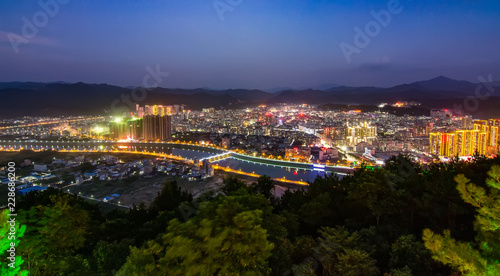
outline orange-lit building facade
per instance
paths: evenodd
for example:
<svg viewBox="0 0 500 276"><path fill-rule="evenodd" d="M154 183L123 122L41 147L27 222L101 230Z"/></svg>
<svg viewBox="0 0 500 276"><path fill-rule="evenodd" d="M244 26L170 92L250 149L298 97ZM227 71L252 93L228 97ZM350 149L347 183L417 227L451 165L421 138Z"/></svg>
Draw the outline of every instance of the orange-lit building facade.
<svg viewBox="0 0 500 276"><path fill-rule="evenodd" d="M474 120L474 130L478 130L480 134L479 141L479 148L480 152L484 152L485 155L491 155L497 153L498 147L499 132L499 128L500 120L496 119L492 119L488 120Z"/></svg>
<svg viewBox="0 0 500 276"><path fill-rule="evenodd" d="M432 132L431 134L430 132L430 152L433 154L440 156L453 156L454 143L455 139L455 133L454 133L453 133Z"/></svg>
<svg viewBox="0 0 500 276"><path fill-rule="evenodd" d="M430 133L430 152L436 155L446 157L455 157L472 156L475 154L489 156L497 153L498 149L498 141L500 120L490 120L475 120L473 129L463 129L450 132L434 132Z"/></svg>

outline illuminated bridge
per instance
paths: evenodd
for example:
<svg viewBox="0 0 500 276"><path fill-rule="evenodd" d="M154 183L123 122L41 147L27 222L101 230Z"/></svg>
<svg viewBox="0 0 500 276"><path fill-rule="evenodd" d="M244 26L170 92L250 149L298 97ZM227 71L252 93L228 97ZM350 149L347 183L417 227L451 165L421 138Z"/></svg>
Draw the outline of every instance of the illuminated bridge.
<svg viewBox="0 0 500 276"><path fill-rule="evenodd" d="M229 158L233 157L231 152L225 152L214 156L207 157L200 159L200 161L207 160L212 163L212 162L216 162Z"/></svg>
<svg viewBox="0 0 500 276"><path fill-rule="evenodd" d="M207 154L214 154L200 160L208 159L211 162L217 162L229 158L233 158L250 163L259 164L271 167L286 168L300 170L318 170L343 174L351 173L354 168L343 166L334 166L316 165L309 163L304 163L266 158L253 156L226 150L210 145L202 145L186 143L162 142L118 142L106 140L74 141L53 141L49 140L35 141L28 140L24 141L12 141L0 140L0 150L20 150L24 149L39 150L46 150L84 152L87 151L92 152L99 151L103 152L112 151L140 153L164 153L176 149L188 150L189 151L203 152ZM183 156L176 156L189 160L190 158Z"/></svg>

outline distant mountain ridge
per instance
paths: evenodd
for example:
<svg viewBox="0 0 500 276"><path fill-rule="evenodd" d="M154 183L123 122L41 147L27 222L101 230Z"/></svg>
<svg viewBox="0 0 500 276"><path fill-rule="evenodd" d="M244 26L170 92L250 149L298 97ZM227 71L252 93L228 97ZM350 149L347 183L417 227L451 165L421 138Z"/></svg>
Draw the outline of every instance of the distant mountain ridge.
<svg viewBox="0 0 500 276"><path fill-rule="evenodd" d="M471 82L465 81L459 81L442 76L441 76L425 81L420 81L412 83L422 87L426 89L434 90L451 91L461 91L466 92L476 88L478 84L475 84Z"/></svg>
<svg viewBox="0 0 500 276"><path fill-rule="evenodd" d="M60 82L0 82L0 89L16 88L19 89L35 89L43 87L49 84L57 83L66 84L70 84L66 82L62 82L58 81Z"/></svg>
<svg viewBox="0 0 500 276"><path fill-rule="evenodd" d="M474 96L475 89L479 85L471 82L455 80L442 76L433 79L398 85L389 88L371 87L355 87L341 86L329 87L330 84L322 85L323 89L304 89L298 90L286 89L272 93L261 90L237 89L215 90L208 88L187 89L177 88L163 88L159 87L148 90L147 97L138 104L185 104L189 109L198 110L205 107L228 108L250 107L262 104L291 103L303 103L316 105L325 104L363 104L376 105L383 102L410 101L417 101L429 108L453 107L453 104L463 104L464 99L469 96ZM123 104L128 96L128 101L133 101L130 97L133 87L122 87L105 84L98 84L54 82L50 83L30 82L0 82L0 95L3 99L0 103L0 116L7 117L24 115L95 114L102 114L110 111L113 103ZM487 101L483 101L481 111L496 102L497 98L492 97ZM495 90L500 92L500 86Z"/></svg>

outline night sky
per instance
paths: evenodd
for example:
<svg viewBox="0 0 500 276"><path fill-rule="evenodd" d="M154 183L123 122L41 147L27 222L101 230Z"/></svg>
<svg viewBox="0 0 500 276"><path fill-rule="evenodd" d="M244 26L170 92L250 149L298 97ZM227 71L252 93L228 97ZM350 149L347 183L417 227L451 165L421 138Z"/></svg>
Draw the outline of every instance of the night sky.
<svg viewBox="0 0 500 276"><path fill-rule="evenodd" d="M147 72L146 67L160 67L161 71L170 73L159 86L188 88L207 87L216 89L235 88L267 89L274 87L306 88L324 84L388 86L428 79L442 75L455 79L477 81L477 76L492 74L495 81L500 77L500 1L420 0L401 0L395 14L388 11L388 0L357 1L255 0L164 0L140 1L115 0L97 1L59 0L58 10L48 15L37 1L17 0L1 0L0 5L0 81L59 81L115 84L121 86L140 85ZM343 42L356 48L354 28L364 29L374 18L371 11L391 14L391 19L385 27L377 23L381 30L371 29L374 37L347 60L340 47ZM37 23L35 34L23 31L23 16L32 24ZM19 44L14 48L11 40ZM51 3L57 0L42 0Z"/></svg>

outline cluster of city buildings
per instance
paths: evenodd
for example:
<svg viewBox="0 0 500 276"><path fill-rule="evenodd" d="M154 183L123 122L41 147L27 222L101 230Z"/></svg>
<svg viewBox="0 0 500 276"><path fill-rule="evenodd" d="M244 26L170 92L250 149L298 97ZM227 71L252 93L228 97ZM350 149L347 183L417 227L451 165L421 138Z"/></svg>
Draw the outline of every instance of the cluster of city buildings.
<svg viewBox="0 0 500 276"><path fill-rule="evenodd" d="M104 117L88 116L69 116L65 117L24 117L20 119L8 119L2 124L0 124L0 136L7 138L24 139L22 140L36 139L69 138L67 139L77 138L81 138L89 134L93 126L104 121Z"/></svg>
<svg viewBox="0 0 500 276"><path fill-rule="evenodd" d="M430 150L431 153L442 157L469 157L475 155L480 155L489 156L497 154L499 137L500 119L480 120L473 120L469 117L464 117L462 120L462 126L460 129L437 132L431 132L429 136Z"/></svg>
<svg viewBox="0 0 500 276"><path fill-rule="evenodd" d="M124 162L114 155L105 155L93 160L85 157L85 162L89 163L96 169L86 172L73 172L74 179L73 183L78 184L91 180L110 181L123 180L133 177L152 178L160 174L165 174L187 178L190 180L200 179L213 176L214 170L211 164L208 160L199 161L194 159L194 165L180 164L175 164L168 160L160 159L148 159Z"/></svg>
<svg viewBox="0 0 500 276"><path fill-rule="evenodd" d="M190 111L185 109L185 105L175 105L171 106L157 105L151 105L139 106L137 103L136 110L127 118L115 118L110 124L110 131L109 136L113 139L129 139L151 141L165 141L171 139L173 127L172 126L172 118L174 117L179 120L185 120L189 118Z"/></svg>
<svg viewBox="0 0 500 276"><path fill-rule="evenodd" d="M500 119L474 120L470 117L463 117L448 109L431 110L425 115L418 116L406 115L400 116L387 112L379 111L363 112L355 106L339 109L326 109L303 104L277 104L272 106L262 105L254 108L234 109L224 109L206 108L196 111L187 110L184 105L137 105L135 110L129 117L108 119L104 122L101 117L43 119L40 124L33 122L26 127L0 129L6 135L13 134L16 139L50 137L69 139L73 137L86 137L117 140L158 141L178 140L185 141L204 141L231 150L240 150L248 154L259 156L272 156L294 161L337 162L343 159L347 153L365 160L374 161L402 153L411 155L417 160L426 162L431 158L456 157L468 157L476 154L490 156L498 152ZM383 103L402 110L419 107L419 102L397 102L393 104ZM186 137L194 133L204 133L208 135L204 138Z"/></svg>
<svg viewBox="0 0 500 276"><path fill-rule="evenodd" d="M31 166L31 171L28 176L18 177L15 181L17 194L24 194L34 191L42 191L51 186L57 188L66 185L79 185L88 181L114 181L130 179L134 177L141 178L151 178L161 175L168 175L177 176L192 181L214 176L215 171L208 159L200 160L195 158L193 164L176 164L169 160L161 159L147 159L124 162L114 155L104 155L94 159L83 156L78 156L72 159L56 159L50 164L41 164L35 165L28 158L22 162L22 167ZM6 177L6 173L3 169L0 173L0 184L7 184L10 180ZM92 169L83 171L73 169L85 163L91 164ZM103 199L105 202L110 201L120 196L119 194L112 194ZM71 172L64 174L60 173L61 170L73 168Z"/></svg>
<svg viewBox="0 0 500 276"><path fill-rule="evenodd" d="M458 116L448 109L430 110L427 115L417 116L406 115L400 116L381 111L363 112L355 107L351 110L323 110L307 105L282 104L269 107L265 106L236 110L224 110L206 109L192 112L190 119L173 123L173 128L177 133L202 131L212 133L220 133L219 137L211 139L212 143L231 149L243 149L248 153L277 155L294 160L336 161L339 151L353 153L366 160L386 159L393 155L401 153L410 155L423 162L427 162L433 158L460 156L471 156L475 154L490 156L498 152L498 120L474 120L470 117ZM417 102L399 102L391 105L402 109L420 106ZM268 141L262 145L261 140ZM252 147L253 142L258 146Z"/></svg>

